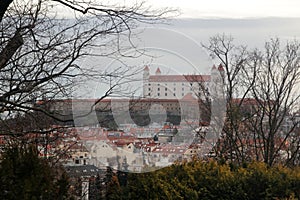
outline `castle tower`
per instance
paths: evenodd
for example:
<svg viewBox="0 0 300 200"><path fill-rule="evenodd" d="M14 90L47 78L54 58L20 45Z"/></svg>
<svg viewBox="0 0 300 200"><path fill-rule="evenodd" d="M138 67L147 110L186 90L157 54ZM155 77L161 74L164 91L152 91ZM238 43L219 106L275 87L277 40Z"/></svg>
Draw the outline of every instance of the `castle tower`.
<svg viewBox="0 0 300 200"><path fill-rule="evenodd" d="M217 86L218 78L219 74L217 69L215 65L214 64L211 70L211 75L210 90L210 94L212 99L214 99L214 98L217 94Z"/></svg>
<svg viewBox="0 0 300 200"><path fill-rule="evenodd" d="M226 103L224 87L224 79L225 71L221 63L217 68L214 64L211 70L210 94L211 103L211 119L210 124L213 136L213 137L218 135L222 130L222 126L225 119L226 114L225 109L226 111Z"/></svg>
<svg viewBox="0 0 300 200"><path fill-rule="evenodd" d="M161 75L161 71L159 67L158 67L155 73L155 75Z"/></svg>
<svg viewBox="0 0 300 200"><path fill-rule="evenodd" d="M218 71L220 75L219 74L218 87L218 94L223 96L221 97L224 98L224 91L225 87L224 89L225 81L225 72L224 68L222 64L221 63L218 67Z"/></svg>
<svg viewBox="0 0 300 200"><path fill-rule="evenodd" d="M222 96L224 92L224 79L225 71L222 65L221 63L218 67L218 69L214 64L211 70L211 87L210 85L211 91L210 90L211 97L212 99L217 98Z"/></svg>
<svg viewBox="0 0 300 200"><path fill-rule="evenodd" d="M222 79L222 83L223 82L225 74L225 72L224 68L222 64L221 64L218 66L218 70L221 76Z"/></svg>
<svg viewBox="0 0 300 200"><path fill-rule="evenodd" d="M144 70L143 71L143 97L147 97L148 95L147 87L148 85L150 75L150 71L148 66L145 66Z"/></svg>
<svg viewBox="0 0 300 200"><path fill-rule="evenodd" d="M150 71L148 66L145 66L144 70L143 71L143 78L144 82L146 79L148 81L150 74L150 72L148 71Z"/></svg>

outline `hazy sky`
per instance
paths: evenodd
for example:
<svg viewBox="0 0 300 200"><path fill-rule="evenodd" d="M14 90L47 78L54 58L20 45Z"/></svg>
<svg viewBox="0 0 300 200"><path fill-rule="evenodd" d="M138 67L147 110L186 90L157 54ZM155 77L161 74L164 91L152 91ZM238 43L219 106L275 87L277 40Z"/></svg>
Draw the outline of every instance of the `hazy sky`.
<svg viewBox="0 0 300 200"><path fill-rule="evenodd" d="M249 18L272 17L300 17L300 11L299 13L300 4L299 0L232 0L144 0L146 7L158 8L162 8L166 7L178 9L182 13L177 18ZM114 5L125 6L130 6L141 3L143 0L96 0L101 4L106 6L109 5L116 6ZM68 15L69 12L65 12L65 7L63 12L59 12L60 15Z"/></svg>
<svg viewBox="0 0 300 200"><path fill-rule="evenodd" d="M300 17L300 11L299 13L300 4L300 0L249 0L245 1L241 0L176 0L146 0L147 4L156 7L170 7L179 8L182 13L181 17L203 18L212 17L240 18L251 17ZM126 1L118 1L121 2L136 2L132 0L128 0Z"/></svg>
<svg viewBox="0 0 300 200"><path fill-rule="evenodd" d="M184 0L146 0L146 4L155 8L171 7L180 9L182 14L175 19L170 21L170 25L154 25L154 27L149 27L146 25L141 25L142 31L138 34L137 47L145 51L147 56L142 56L134 59L126 58L122 58L120 63L113 59L103 59L94 61L101 71L112 69L114 65L118 66L122 63L143 68L144 65L150 63L150 68L152 74L158 66L161 68L163 74L182 74L201 73L209 74L213 64L219 64L220 61L212 60L206 50L202 48L201 43L207 44L210 37L219 34L231 35L235 40L235 44L241 44L246 45L250 48L258 47L263 48L264 42L272 38L279 37L284 45L287 40L300 39L300 0L253 0L249 1L235 0ZM125 5L129 6L133 3L141 1L127 0L103 0L102 3ZM104 91L101 85L98 90ZM135 83L132 85L141 85L141 83ZM142 73L137 75L142 78ZM93 92L86 92L92 95ZM99 92L95 91L96 95Z"/></svg>

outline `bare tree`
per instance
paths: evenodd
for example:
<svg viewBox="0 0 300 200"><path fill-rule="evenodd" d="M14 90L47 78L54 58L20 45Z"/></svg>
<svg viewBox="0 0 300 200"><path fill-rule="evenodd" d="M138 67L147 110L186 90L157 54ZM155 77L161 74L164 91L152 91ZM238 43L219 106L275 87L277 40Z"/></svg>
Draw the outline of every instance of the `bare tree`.
<svg viewBox="0 0 300 200"><path fill-rule="evenodd" d="M299 84L299 43L296 41L288 42L285 47L280 46L279 39L272 39L265 44L265 49L261 51L257 49L253 50L248 50L244 47L240 46L238 47L233 44L233 38L222 35L211 38L209 45L204 46L212 53L213 57L219 59L224 67L224 84L226 85L227 105L227 118L223 131L224 135L220 143L219 152L221 157L240 163L249 160L259 160L263 161L269 165L273 165L276 162L290 162L290 160L295 158L299 151L296 144L299 144L296 129L299 123L295 117L295 108L299 102L300 93L298 88ZM287 121L292 122L287 125Z"/></svg>
<svg viewBox="0 0 300 200"><path fill-rule="evenodd" d="M256 73L254 85L251 88L251 94L258 104L255 107L255 117L252 117L250 121L252 131L255 141L260 141L263 143L254 147L260 150L256 152L261 154L264 162L271 166L274 162L278 162L282 161L286 162L289 158L294 156L299 153L299 149L292 149L288 147L297 143L299 143L299 138L295 136L295 130L299 123L300 122L295 120L295 109L299 102L300 94L299 88L300 72L300 44L296 41L288 42L283 47L280 43L279 39L271 39L270 41L265 43L265 47L264 51L254 50L250 59L252 70ZM286 151L287 150L289 155L282 159L282 153ZM288 120L292 123L287 124Z"/></svg>
<svg viewBox="0 0 300 200"><path fill-rule="evenodd" d="M92 56L102 56L124 55L122 50L135 47L131 41L132 30L141 23L153 23L164 18L162 17L171 10L153 10L145 6L143 2L135 4L129 7L114 5L104 5L96 1L39 0L31 0L26 2L15 0L6 0L1 3L0 8L1 37L0 42L0 110L2 130L0 134L10 134L14 133L11 121L17 116L22 115L19 121L23 121L25 114L38 122L36 111L56 120L63 120L42 107L31 106L38 100L70 97L75 79L83 82L90 79L104 79L113 72L108 70L100 72L96 70L82 66L83 60ZM68 19L63 19L54 11L57 7L74 12L74 18ZM128 78L128 74L119 71L118 79L103 96L110 95L115 86L121 84L121 79ZM127 46L122 46L123 39L127 40ZM27 123L25 128L29 131L29 124ZM45 125L39 124L41 130ZM95 48L97 53L91 53Z"/></svg>
<svg viewBox="0 0 300 200"><path fill-rule="evenodd" d="M227 36L223 34L224 35L218 35L211 37L208 44L203 44L203 47L208 50L212 58L218 60L220 64L217 69L222 73L222 80L223 78L225 96L227 107L227 114L224 128L223 129L222 141L219 145L223 147L216 147L218 156L227 159L234 160L238 162L242 162L246 159L246 155L245 149L243 143L243 136L241 133L241 123L243 119L239 114L243 112L240 108L248 94L250 89L248 85L245 87L240 87L241 85L240 77L242 72L244 71L244 68L247 64L247 59L248 55L247 51L246 46L237 46L233 43L233 39L231 36ZM243 94L238 102L233 100L238 97L237 96L238 91L243 89Z"/></svg>

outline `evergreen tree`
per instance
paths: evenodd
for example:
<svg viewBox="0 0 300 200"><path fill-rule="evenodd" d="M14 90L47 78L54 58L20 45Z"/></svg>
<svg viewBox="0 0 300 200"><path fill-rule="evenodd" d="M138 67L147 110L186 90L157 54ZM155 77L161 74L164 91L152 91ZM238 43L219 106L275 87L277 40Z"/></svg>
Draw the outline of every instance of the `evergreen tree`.
<svg viewBox="0 0 300 200"><path fill-rule="evenodd" d="M37 149L33 146L17 145L5 148L1 158L0 169L0 183L1 199L24 199L22 200L31 199L68 199L68 191L69 185L67 177L61 169L55 168L51 168L47 160L38 157Z"/></svg>

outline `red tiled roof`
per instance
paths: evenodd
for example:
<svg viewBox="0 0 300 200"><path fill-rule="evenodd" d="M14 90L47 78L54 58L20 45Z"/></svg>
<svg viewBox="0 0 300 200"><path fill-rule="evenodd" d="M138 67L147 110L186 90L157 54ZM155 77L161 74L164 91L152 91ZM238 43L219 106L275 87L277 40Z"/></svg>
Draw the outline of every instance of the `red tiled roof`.
<svg viewBox="0 0 300 200"><path fill-rule="evenodd" d="M149 82L209 82L211 78L211 76L209 75L151 75L149 78Z"/></svg>
<svg viewBox="0 0 300 200"><path fill-rule="evenodd" d="M117 146L119 147L122 146L128 145L134 142L132 141L134 140L128 140L130 139L124 140L126 139L117 139L119 140L114 140L112 143Z"/></svg>
<svg viewBox="0 0 300 200"><path fill-rule="evenodd" d="M163 146L159 146L155 148L154 148L152 152L154 153L158 153L167 154L165 155L170 154L184 154L185 152L188 148L188 146L176 146L170 145L167 145Z"/></svg>
<svg viewBox="0 0 300 200"><path fill-rule="evenodd" d="M258 105L259 103L260 102L253 98L243 98L245 99L239 98L235 98L231 100L233 101L231 102L238 104L240 104L242 102L243 105Z"/></svg>
<svg viewBox="0 0 300 200"><path fill-rule="evenodd" d="M181 99L184 100L199 100L193 96L192 93L188 93Z"/></svg>

